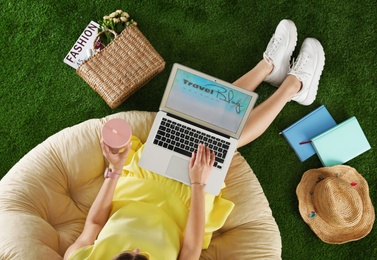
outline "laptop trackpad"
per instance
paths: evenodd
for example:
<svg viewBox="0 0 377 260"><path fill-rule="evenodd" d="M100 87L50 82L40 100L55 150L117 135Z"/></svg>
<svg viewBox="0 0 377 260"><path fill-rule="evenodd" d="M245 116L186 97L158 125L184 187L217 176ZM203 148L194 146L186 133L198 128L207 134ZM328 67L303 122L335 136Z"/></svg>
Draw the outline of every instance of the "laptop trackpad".
<svg viewBox="0 0 377 260"><path fill-rule="evenodd" d="M188 168L189 170L189 160L178 157L173 155L170 160L168 168L166 172L166 175L182 182L188 184L190 183L189 173Z"/></svg>

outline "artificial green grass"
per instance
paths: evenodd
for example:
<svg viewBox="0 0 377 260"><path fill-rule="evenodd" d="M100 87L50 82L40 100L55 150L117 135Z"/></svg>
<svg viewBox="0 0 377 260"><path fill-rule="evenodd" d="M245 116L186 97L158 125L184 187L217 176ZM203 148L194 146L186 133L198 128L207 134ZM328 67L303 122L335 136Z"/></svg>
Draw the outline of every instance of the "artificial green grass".
<svg viewBox="0 0 377 260"><path fill-rule="evenodd" d="M0 73L1 82L0 95L0 159L0 174L1 178L26 153L49 136L65 128L91 118L100 117L121 111L136 110L157 111L172 64L178 62L228 81L233 81L251 68L262 58L262 54L276 26L281 19L288 18L296 23L299 37L295 55L305 37L315 37L322 42L326 55L326 65L321 79L317 100L310 106L304 107L292 102L288 104L263 136L240 150L255 172L265 192L281 232L283 246L282 259L377 259L375 243L377 236L376 226L366 238L342 245L330 245L320 241L300 217L295 190L303 173L308 169L321 167L321 162L314 156L302 164L278 132L323 103L338 122L356 115L373 149L347 163L358 170L368 180L372 202L377 205L376 183L377 179L376 130L377 99L376 82L376 16L377 4L374 0L358 1L321 0L317 1L280 1L215 0L211 1L137 0L121 1L27 0L9 1L1 0ZM140 29L166 61L165 70L116 109L112 111L99 96L67 65L63 63L63 59L90 20L97 21L107 14L118 9L127 10L137 22ZM257 91L260 96L259 103L272 94L275 88L263 83Z"/></svg>

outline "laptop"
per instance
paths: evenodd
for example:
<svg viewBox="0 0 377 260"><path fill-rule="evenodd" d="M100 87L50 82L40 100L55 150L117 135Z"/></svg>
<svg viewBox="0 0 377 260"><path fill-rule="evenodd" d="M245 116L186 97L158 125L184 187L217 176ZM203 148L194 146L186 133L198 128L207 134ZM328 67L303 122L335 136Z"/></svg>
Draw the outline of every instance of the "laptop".
<svg viewBox="0 0 377 260"><path fill-rule="evenodd" d="M152 126L139 162L139 166L150 171L181 182L190 186L189 163L192 153L196 150L199 143L206 144L216 155L215 163L206 186L206 192L218 196L222 187L240 136L252 109L256 102L258 95L206 74L176 63L172 68L159 110Z"/></svg>

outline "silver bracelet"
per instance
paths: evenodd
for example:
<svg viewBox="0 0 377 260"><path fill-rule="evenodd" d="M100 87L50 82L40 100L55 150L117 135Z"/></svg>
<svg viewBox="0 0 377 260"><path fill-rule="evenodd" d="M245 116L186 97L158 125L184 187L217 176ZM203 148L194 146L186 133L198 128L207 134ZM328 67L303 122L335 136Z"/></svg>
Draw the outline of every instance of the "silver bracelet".
<svg viewBox="0 0 377 260"><path fill-rule="evenodd" d="M205 183L197 182L192 182L191 185L197 185L206 186L206 184Z"/></svg>

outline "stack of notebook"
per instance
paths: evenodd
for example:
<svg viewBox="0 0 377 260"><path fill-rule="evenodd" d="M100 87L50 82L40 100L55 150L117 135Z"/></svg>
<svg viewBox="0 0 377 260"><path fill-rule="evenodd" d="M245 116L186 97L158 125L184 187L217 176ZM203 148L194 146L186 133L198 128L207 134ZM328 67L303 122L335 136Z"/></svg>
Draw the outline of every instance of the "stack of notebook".
<svg viewBox="0 0 377 260"><path fill-rule="evenodd" d="M281 132L302 162L315 154L317 154L323 165L328 166L343 164L370 149L371 147L358 121L354 116L339 124L336 123L324 105L322 105Z"/></svg>

